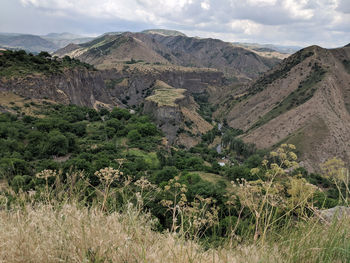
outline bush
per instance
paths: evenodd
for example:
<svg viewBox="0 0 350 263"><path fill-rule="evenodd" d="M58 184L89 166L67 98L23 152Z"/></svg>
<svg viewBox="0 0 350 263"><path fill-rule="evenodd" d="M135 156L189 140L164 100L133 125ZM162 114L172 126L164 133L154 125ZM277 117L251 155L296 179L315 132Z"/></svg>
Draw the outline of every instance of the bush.
<svg viewBox="0 0 350 263"><path fill-rule="evenodd" d="M58 131L51 131L48 135L48 141L46 147L46 153L49 155L56 155L60 156L64 155L68 153L69 145L68 140L63 134Z"/></svg>

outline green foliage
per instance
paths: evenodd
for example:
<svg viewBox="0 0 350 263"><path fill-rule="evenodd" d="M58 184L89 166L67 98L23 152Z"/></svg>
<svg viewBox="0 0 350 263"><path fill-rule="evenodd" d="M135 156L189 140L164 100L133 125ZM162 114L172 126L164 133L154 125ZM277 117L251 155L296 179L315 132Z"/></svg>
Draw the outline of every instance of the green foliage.
<svg viewBox="0 0 350 263"><path fill-rule="evenodd" d="M35 73L42 74L57 74L62 73L65 68L85 68L90 70L94 70L93 66L75 59L71 59L71 58L67 56L62 59L53 58L46 52L42 52L36 56L29 54L22 50L16 51L12 51L8 50L6 51L2 51L2 55L0 57L0 77L4 77L23 76Z"/></svg>
<svg viewBox="0 0 350 263"><path fill-rule="evenodd" d="M47 189L54 191L60 186L69 187L72 183L68 175L80 173L73 183L79 184L88 179L89 185L81 191L82 204L89 205L100 202L105 212L118 211L130 201L137 205L139 199L138 193L144 197L147 193L142 185L147 178L152 185L146 184L153 189L152 196L143 199L145 209L159 219L159 230L170 228L174 221L169 212L170 207L176 210L177 221L183 211L189 218L183 219L183 229L191 229L189 222L191 214L210 211L211 223L203 215L202 219L208 223L208 228L199 230L195 235L205 238L211 238L215 241L228 233L233 234L231 224L238 224L234 234L254 233L254 217L248 205L242 199L249 191L241 191L242 195L233 202L228 203L230 196L238 186L229 184L228 180L236 182L243 178L248 190L257 188L260 200L267 185L269 173L274 167L266 160L262 169L263 154L255 149L254 145L246 144L237 137L243 131L231 129L224 125L222 140L228 162L225 167L219 167L218 162L224 155L219 154L208 146L215 136L222 136L216 126L202 142L189 150L163 146L161 142L162 134L146 115L132 114L126 109L115 109L111 112L105 110L100 112L83 107L58 105L46 105L41 108L42 118L16 116L9 114L0 114L0 179L6 179L15 192L34 190L40 194ZM322 207L331 207L337 204L338 192L332 190L334 183L320 175L310 174L301 168L295 169L288 177L298 179L294 181L286 181L283 163L281 165L273 185L281 196L297 196L298 190L303 189L298 183L310 182L327 190L315 192L314 205ZM49 169L57 171L55 179L36 178L37 173ZM181 198L172 202L173 206L161 206L161 200L169 201L176 195ZM178 192L173 195L165 188L170 186L175 188L181 185L181 196ZM109 181L108 171L118 171L116 180ZM281 210L277 207L269 220L277 219ZM292 216L297 217L299 212L293 210ZM106 190L113 192L113 198ZM246 208L240 212L243 203ZM180 213L176 205L182 209ZM278 175L283 170L283 176ZM274 162L282 161L277 158ZM231 162L231 157L236 160ZM260 169L260 172L252 172Z"/></svg>
<svg viewBox="0 0 350 263"><path fill-rule="evenodd" d="M216 109L216 107L210 104L209 101L209 95L206 90L205 92L201 93L193 94L193 97L200 107L198 110L198 112L207 122L211 123L212 121L212 115L213 113Z"/></svg>
<svg viewBox="0 0 350 263"><path fill-rule="evenodd" d="M61 132L57 131L54 130L54 131L49 132L48 137L48 142L46 145L46 153L49 155L55 155L60 156L64 155L68 153L68 146L69 148L68 140Z"/></svg>

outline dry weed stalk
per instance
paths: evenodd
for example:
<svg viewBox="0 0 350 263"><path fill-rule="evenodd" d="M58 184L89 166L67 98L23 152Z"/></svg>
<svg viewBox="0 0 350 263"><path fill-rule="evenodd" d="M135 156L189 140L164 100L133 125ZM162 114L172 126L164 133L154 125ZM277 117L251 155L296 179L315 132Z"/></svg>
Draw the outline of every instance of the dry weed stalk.
<svg viewBox="0 0 350 263"><path fill-rule="evenodd" d="M324 173L325 177L329 179L334 183L337 188L339 196L339 203L341 203L347 206L349 205L349 196L350 192L349 185L349 170L345 167L345 163L341 160L336 158L332 158L321 165L321 167ZM344 188L344 191L341 189Z"/></svg>
<svg viewBox="0 0 350 263"><path fill-rule="evenodd" d="M198 195L195 198L193 202L189 202L186 197L187 187L186 185L179 182L180 178L177 176L170 180L164 188L165 195L168 199L161 200L161 204L172 214L172 225L170 231L173 233L178 232L181 236L192 239L196 239L201 238L210 227L218 224L218 207L215 206L216 201L211 198L204 198Z"/></svg>
<svg viewBox="0 0 350 263"><path fill-rule="evenodd" d="M293 212L302 218L307 218L307 214L306 210L311 210L313 206L312 203L312 197L317 188L309 183L299 175L293 177L289 175L289 171L298 168L297 156L293 151L296 146L289 144L283 144L275 151L270 153L270 157L274 160L271 164L266 158L262 163L262 168L253 168L250 173L258 175L261 179L249 182L245 179L237 180L237 182L232 182L234 189L234 195L239 201L242 207L239 213L239 216L243 208L248 208L253 216L255 221L254 242L261 236L261 241L264 242L268 229L280 220ZM284 211L281 215L276 217L278 211ZM285 193L287 191L290 197L287 197ZM276 180L278 178L281 180Z"/></svg>

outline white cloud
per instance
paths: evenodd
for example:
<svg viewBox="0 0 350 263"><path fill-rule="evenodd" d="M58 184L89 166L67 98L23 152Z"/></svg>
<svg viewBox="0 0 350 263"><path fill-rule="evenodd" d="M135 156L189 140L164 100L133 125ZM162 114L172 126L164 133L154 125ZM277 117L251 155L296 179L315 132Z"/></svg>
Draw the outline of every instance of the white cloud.
<svg viewBox="0 0 350 263"><path fill-rule="evenodd" d="M38 14L49 14L56 17L65 17L79 22L85 31L89 31L88 24L91 28L91 20L97 25L93 28L100 28L101 32L110 30L113 26L125 27L130 25L129 31L134 31L134 28L158 27L176 29L188 32L199 33L203 36L212 36L219 35L226 39L243 40L259 42L315 44L334 46L350 41L346 38L350 32L350 0L127 0L37 0L3 0L7 1L20 1L25 8L36 9ZM116 28L112 30L118 31L120 29Z"/></svg>
<svg viewBox="0 0 350 263"><path fill-rule="evenodd" d="M308 20L312 18L314 14L314 10L307 8L307 4L309 4L309 1L307 0L285 0L283 4L284 8L289 11L292 17L304 20Z"/></svg>
<svg viewBox="0 0 350 263"><path fill-rule="evenodd" d="M210 5L209 1L205 1L201 2L201 8L205 10L209 10L210 9Z"/></svg>

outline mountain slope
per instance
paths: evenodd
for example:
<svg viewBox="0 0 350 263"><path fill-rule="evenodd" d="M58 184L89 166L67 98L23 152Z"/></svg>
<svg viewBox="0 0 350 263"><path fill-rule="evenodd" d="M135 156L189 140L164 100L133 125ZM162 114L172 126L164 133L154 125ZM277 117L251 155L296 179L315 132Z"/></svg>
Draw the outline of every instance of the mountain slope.
<svg viewBox="0 0 350 263"><path fill-rule="evenodd" d="M233 100L225 102L230 105L232 109L225 113L230 126L242 129L246 132L243 137L245 141L256 143L259 148L268 148L282 142L294 143L300 151L305 162L305 167L317 169L317 164L335 156L340 157L350 163L350 104L350 47L328 50L314 45L298 52L285 60L279 65L259 79L239 94L232 94Z"/></svg>
<svg viewBox="0 0 350 263"><path fill-rule="evenodd" d="M229 43L214 39L205 39L193 38L180 35L176 36L168 36L161 34L130 33L129 32L117 35L106 35L84 44L76 45L70 45L54 53L59 56L68 55L89 63L101 68L112 67L119 63L124 63L133 59L134 63L140 61L147 63L153 63L167 65L173 65L189 67L214 68L224 72L228 76L243 79L251 79L256 77L261 73L266 71L279 62L279 59L269 58L262 57L251 51L242 48L236 47Z"/></svg>
<svg viewBox="0 0 350 263"><path fill-rule="evenodd" d="M10 34L0 34L0 44L2 47L14 49L23 49L31 52L50 51L50 52L55 50L59 47L53 43L47 40L35 35Z"/></svg>
<svg viewBox="0 0 350 263"><path fill-rule="evenodd" d="M42 38L53 43L56 47L56 48L54 51L60 48L62 48L66 46L71 43L77 44L84 43L90 41L94 39L93 37L86 37L74 34L68 33L69 32L66 32L62 33L51 33L40 37Z"/></svg>
<svg viewBox="0 0 350 263"><path fill-rule="evenodd" d="M25 50L29 52L38 53L42 51L53 52L60 48L64 47L69 44L72 43L78 44L90 41L94 38L90 37L85 37L69 33L52 33L42 36L26 34L6 33L0 33L0 46L10 49L21 49Z"/></svg>

